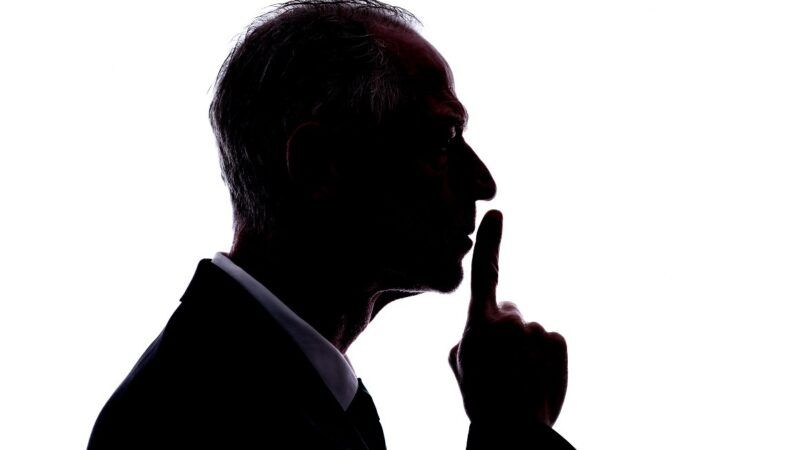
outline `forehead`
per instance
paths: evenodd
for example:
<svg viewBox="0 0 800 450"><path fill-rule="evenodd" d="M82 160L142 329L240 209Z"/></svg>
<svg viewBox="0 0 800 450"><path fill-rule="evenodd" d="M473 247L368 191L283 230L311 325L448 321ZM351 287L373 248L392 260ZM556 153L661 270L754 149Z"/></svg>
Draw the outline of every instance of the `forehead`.
<svg viewBox="0 0 800 450"><path fill-rule="evenodd" d="M413 30L383 25L375 25L372 31L384 40L396 60L410 78L413 87L421 93L425 108L431 115L433 120L453 122L457 125L464 125L467 119L466 110L455 95L452 73L446 61L438 51L420 35Z"/></svg>

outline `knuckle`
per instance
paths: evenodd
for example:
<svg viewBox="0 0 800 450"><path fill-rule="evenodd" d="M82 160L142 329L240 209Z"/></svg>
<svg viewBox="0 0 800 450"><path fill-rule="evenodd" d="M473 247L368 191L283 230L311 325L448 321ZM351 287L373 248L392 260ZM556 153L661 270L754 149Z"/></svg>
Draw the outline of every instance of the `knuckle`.
<svg viewBox="0 0 800 450"><path fill-rule="evenodd" d="M520 314L520 311L517 305L513 302L508 301L504 301L499 304L499 309L502 311L512 313Z"/></svg>
<svg viewBox="0 0 800 450"><path fill-rule="evenodd" d="M509 315L505 315L494 320L491 325L487 330L487 339L493 342L497 345L506 344L517 341L524 338L526 334L524 323L517 317Z"/></svg>
<svg viewBox="0 0 800 450"><path fill-rule="evenodd" d="M516 314L505 313L501 311L501 313L496 317L494 321L494 325L499 328L517 329L524 330L525 326L524 322L520 316Z"/></svg>
<svg viewBox="0 0 800 450"><path fill-rule="evenodd" d="M526 324L526 330L530 335L537 336L543 336L547 333L543 326L536 322L530 322Z"/></svg>
<svg viewBox="0 0 800 450"><path fill-rule="evenodd" d="M567 348L567 344L565 339L560 333L552 332L548 333L547 337L551 354L555 355L557 359L566 361L568 351Z"/></svg>
<svg viewBox="0 0 800 450"><path fill-rule="evenodd" d="M494 320L496 322L509 322L521 327L525 327L525 323L521 313L517 306L512 302L501 302L496 310Z"/></svg>
<svg viewBox="0 0 800 450"><path fill-rule="evenodd" d="M548 332L547 335L549 339L552 343L556 344L561 347L566 348L567 345L566 340L560 333L556 332Z"/></svg>
<svg viewBox="0 0 800 450"><path fill-rule="evenodd" d="M458 350L460 346L460 343L454 346L450 351L448 357L448 361L451 368L456 374L457 372L457 364L458 360L457 356L458 354Z"/></svg>
<svg viewBox="0 0 800 450"><path fill-rule="evenodd" d="M460 344L457 344L451 348L449 352L449 357L452 361L453 360L456 358L457 354Z"/></svg>

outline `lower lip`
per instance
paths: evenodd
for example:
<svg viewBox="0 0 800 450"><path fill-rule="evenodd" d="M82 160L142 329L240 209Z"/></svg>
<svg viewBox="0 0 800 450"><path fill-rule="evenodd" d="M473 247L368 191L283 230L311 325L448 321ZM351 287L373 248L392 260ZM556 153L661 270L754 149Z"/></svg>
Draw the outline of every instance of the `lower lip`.
<svg viewBox="0 0 800 450"><path fill-rule="evenodd" d="M472 247L473 243L471 239L467 237L462 237L459 241L460 246L465 253L469 251Z"/></svg>

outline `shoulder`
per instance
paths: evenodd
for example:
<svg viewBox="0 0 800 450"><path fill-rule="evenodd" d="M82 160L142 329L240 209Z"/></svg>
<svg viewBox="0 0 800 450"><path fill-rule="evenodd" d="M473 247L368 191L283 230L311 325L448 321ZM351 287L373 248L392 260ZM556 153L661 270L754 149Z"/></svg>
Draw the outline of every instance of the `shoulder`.
<svg viewBox="0 0 800 450"><path fill-rule="evenodd" d="M92 433L89 448L129 448L134 446L153 448L152 438L164 445L171 439L182 442L177 447L184 447L197 439L196 445L238 436L244 439L251 434L265 433L264 423L274 424L268 429L275 430L303 426L303 412L295 406L293 390L301 388L299 384L313 375L294 344L260 306L214 268L201 263L181 302L162 332L147 349L101 411ZM281 434L272 432L273 439Z"/></svg>

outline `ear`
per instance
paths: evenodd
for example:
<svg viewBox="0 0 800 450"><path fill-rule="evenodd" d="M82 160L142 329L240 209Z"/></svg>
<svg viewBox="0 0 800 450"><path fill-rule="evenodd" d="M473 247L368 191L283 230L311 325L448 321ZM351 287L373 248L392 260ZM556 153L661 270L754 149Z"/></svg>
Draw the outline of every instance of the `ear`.
<svg viewBox="0 0 800 450"><path fill-rule="evenodd" d="M338 168L336 145L331 133L322 125L317 122L304 122L296 127L290 135L286 145L286 163L287 173L292 184L314 200L328 199L336 195L340 176L340 172Z"/></svg>

